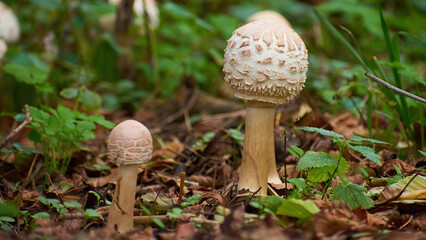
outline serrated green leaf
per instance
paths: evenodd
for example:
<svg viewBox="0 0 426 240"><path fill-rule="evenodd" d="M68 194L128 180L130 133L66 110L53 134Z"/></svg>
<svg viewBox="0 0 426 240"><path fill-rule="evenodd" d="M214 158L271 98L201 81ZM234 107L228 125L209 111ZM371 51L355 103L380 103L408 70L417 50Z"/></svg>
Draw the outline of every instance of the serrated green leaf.
<svg viewBox="0 0 426 240"><path fill-rule="evenodd" d="M291 199L284 199L281 204L277 211L277 214L296 218L305 219L309 218L313 216L321 210L312 202L307 200L303 200L290 198Z"/></svg>
<svg viewBox="0 0 426 240"><path fill-rule="evenodd" d="M307 186L304 178L290 178L286 180L298 188L299 192L300 191L304 190Z"/></svg>
<svg viewBox="0 0 426 240"><path fill-rule="evenodd" d="M307 151L300 160L297 166L298 171L299 170L305 170L313 168L321 167L326 166L335 166L337 162L337 161L334 157L327 153L323 152L319 152Z"/></svg>
<svg viewBox="0 0 426 240"><path fill-rule="evenodd" d="M30 115L33 120L34 121L38 122L42 122L46 121L49 117L49 115L46 111L45 113L44 111L32 106L29 107L30 113Z"/></svg>
<svg viewBox="0 0 426 240"><path fill-rule="evenodd" d="M367 196L366 194L367 188L351 183L347 183L349 184L341 184L336 187L335 186L334 193L335 199L346 201L352 209L354 209L360 206L362 206L365 210L374 206L374 201Z"/></svg>
<svg viewBox="0 0 426 240"><path fill-rule="evenodd" d="M48 77L48 72L36 67L20 65L20 64L11 63L6 65L3 68L4 72L5 72L15 77L16 80L22 82L32 85L42 84Z"/></svg>
<svg viewBox="0 0 426 240"><path fill-rule="evenodd" d="M312 182L323 182L329 180L332 176L335 170L337 164L337 160L336 159L336 164L332 166L325 166L317 168L312 169L308 171L308 175L307 179ZM336 172L333 177L340 175L346 172L349 167L346 160L342 157Z"/></svg>
<svg viewBox="0 0 426 240"><path fill-rule="evenodd" d="M334 138L338 138L343 139L343 135L336 133L332 131L320 128L313 127L309 127L303 126L305 127L299 127L299 129L310 132L314 132L322 135L327 136Z"/></svg>
<svg viewBox="0 0 426 240"><path fill-rule="evenodd" d="M361 137L362 136L358 136L354 135L356 136L351 136L350 139L351 141L358 142L367 142L381 144L389 144L389 143L374 139Z"/></svg>
<svg viewBox="0 0 426 240"><path fill-rule="evenodd" d="M380 156L374 152L375 151L371 148L366 146L357 146L349 145L350 148L355 151L358 152L365 157L377 164L381 166L382 164L380 160Z"/></svg>

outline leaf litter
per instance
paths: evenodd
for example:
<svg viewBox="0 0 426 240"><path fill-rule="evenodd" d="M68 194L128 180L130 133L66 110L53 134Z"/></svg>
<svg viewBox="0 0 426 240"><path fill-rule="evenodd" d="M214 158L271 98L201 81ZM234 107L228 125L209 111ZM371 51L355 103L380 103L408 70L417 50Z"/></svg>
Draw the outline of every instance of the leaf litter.
<svg viewBox="0 0 426 240"><path fill-rule="evenodd" d="M295 146L306 152L312 151L327 155L331 163L317 162L318 166L332 166L337 160L334 156L341 154L329 137L347 138L356 135L365 136L365 127L348 114L329 116L321 120L326 126L322 136L308 127L303 132L295 127L315 122L313 111L317 109L304 102L305 110L299 111L297 105L300 98L287 106L278 108L277 116L285 116L276 122L276 152L279 175L294 179L286 187L270 186L277 200L254 203L255 195L237 193L236 187L241 159L245 112L244 105L233 102L221 113L216 106L224 106L224 100L219 100L205 93L197 93L212 102L212 110L198 102L188 109L191 115L200 115L200 119L188 123L183 114L173 114L179 112L173 107L176 102L165 102L148 110L140 110L133 115L123 113L106 115L108 119L116 123L131 118L144 122L149 128L154 130L154 153L151 161L139 167L136 199L134 211L135 230L119 236L119 239L325 239L339 239L363 237L372 239L421 239L426 226L425 201L425 175L416 165L422 160L416 159L408 163L394 157L391 146L386 146L374 163L351 149L343 154L351 169L345 174L346 182L339 177L332 184L335 188L334 199L319 199L312 193L324 191L324 182L311 189L306 189L305 168L298 167L299 160L284 149L283 132L285 126L287 146ZM64 174L54 173L50 176L42 170L43 157L31 152L19 165L15 156L12 161L2 162L0 187L1 197L20 210L19 215L14 215L15 222L4 222L12 231L0 231L1 239L117 239L116 231L105 227L110 202L113 195L117 170L105 157L107 130L98 128L95 139L83 143L91 152L82 150L73 154L69 171ZM300 199L283 200L295 185L297 190L304 191ZM383 144L363 137L355 137L352 139L374 144ZM180 190L180 172L185 172L184 189ZM346 203L343 196L352 194L354 201ZM289 119L299 119L294 126L289 127ZM186 204L178 209L179 196ZM355 192L368 193L361 199ZM92 215L88 216L87 209L93 209ZM197 200L191 200L196 194L200 196ZM157 109L168 109L175 112L161 111ZM162 121L166 115L174 115Z"/></svg>

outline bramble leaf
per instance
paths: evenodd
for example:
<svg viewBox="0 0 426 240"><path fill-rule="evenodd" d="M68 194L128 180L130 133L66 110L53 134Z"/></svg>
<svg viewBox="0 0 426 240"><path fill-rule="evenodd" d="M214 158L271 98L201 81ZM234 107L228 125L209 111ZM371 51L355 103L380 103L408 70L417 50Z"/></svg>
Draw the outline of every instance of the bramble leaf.
<svg viewBox="0 0 426 240"><path fill-rule="evenodd" d="M337 162L337 161L334 157L327 153L323 152L318 152L308 151L303 155L298 164L297 167L298 170L305 170L307 169L320 167L327 166L335 166Z"/></svg>
<svg viewBox="0 0 426 240"><path fill-rule="evenodd" d="M350 140L356 142L365 142L381 144L389 144L389 143L374 139L369 138L365 138L360 136L358 136L355 135L350 137Z"/></svg>
<svg viewBox="0 0 426 240"><path fill-rule="evenodd" d="M367 196L366 193L367 189L364 187L351 183L343 183L334 188L334 195L336 199L346 201L352 209L354 209L360 206L362 206L365 210L374 206L374 201Z"/></svg>
<svg viewBox="0 0 426 240"><path fill-rule="evenodd" d="M375 151L371 148L366 146L357 146L349 145L349 147L353 150L358 152L361 154L365 157L377 164L381 166L382 164L380 161L380 156L374 152Z"/></svg>
<svg viewBox="0 0 426 240"><path fill-rule="evenodd" d="M343 139L343 135L339 134L329 130L327 130L320 128L313 127L309 127L303 126L305 127L299 127L299 129L310 132L314 132L322 135L327 136L334 138L338 138Z"/></svg>

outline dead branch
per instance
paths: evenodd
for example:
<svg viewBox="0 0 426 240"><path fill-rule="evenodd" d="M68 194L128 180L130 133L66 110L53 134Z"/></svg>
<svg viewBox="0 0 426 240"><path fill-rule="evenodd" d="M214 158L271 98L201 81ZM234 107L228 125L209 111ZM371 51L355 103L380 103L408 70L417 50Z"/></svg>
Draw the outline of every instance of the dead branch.
<svg viewBox="0 0 426 240"><path fill-rule="evenodd" d="M426 99L422 98L418 96L405 91L394 86L375 76L368 72L365 72L365 76L383 85L387 88L398 93L406 96L413 99L418 101L424 104L426 104Z"/></svg>
<svg viewBox="0 0 426 240"><path fill-rule="evenodd" d="M7 144L19 133L24 129L24 127L32 121L32 117L31 119L30 114L29 108L27 104L26 103L24 107L25 109L25 117L24 121L7 136L0 142L0 149L4 147Z"/></svg>

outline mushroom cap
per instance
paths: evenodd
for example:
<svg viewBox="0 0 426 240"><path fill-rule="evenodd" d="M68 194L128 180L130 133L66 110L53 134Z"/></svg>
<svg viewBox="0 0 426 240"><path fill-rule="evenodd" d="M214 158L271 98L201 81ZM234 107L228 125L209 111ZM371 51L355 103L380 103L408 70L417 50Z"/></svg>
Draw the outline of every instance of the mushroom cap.
<svg viewBox="0 0 426 240"><path fill-rule="evenodd" d="M284 24L271 20L259 20L245 25L235 30L232 36L229 40L225 52L223 72L225 73L225 79L236 91L235 96L239 98L275 104L285 104L291 100L303 89L306 78L306 73L308 69L308 52L303 41L295 31Z"/></svg>
<svg viewBox="0 0 426 240"><path fill-rule="evenodd" d="M133 120L127 120L118 124L111 132L108 138L108 143L107 147L108 151L108 156L111 161L118 165L142 164L147 162L151 159L153 147L152 143L152 139L151 135L149 131L144 125L137 121Z"/></svg>
<svg viewBox="0 0 426 240"><path fill-rule="evenodd" d="M287 25L287 26L291 28L291 25L286 18L279 13L271 10L264 10L266 11L261 11L256 13L252 15L247 19L247 23L248 23L260 20L273 20L277 22L280 22Z"/></svg>
<svg viewBox="0 0 426 240"><path fill-rule="evenodd" d="M8 6L1 2L0 3L0 38L6 41L7 42L13 42L18 40L20 35L20 29L19 24L16 17L13 12Z"/></svg>
<svg viewBox="0 0 426 240"><path fill-rule="evenodd" d="M7 50L7 45L5 41L1 39L0 40L0 63L2 59Z"/></svg>

